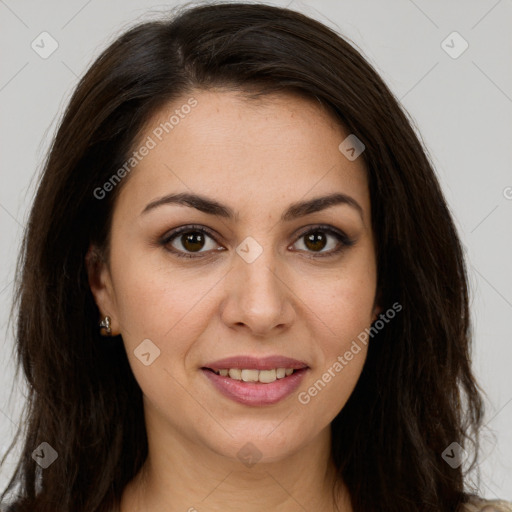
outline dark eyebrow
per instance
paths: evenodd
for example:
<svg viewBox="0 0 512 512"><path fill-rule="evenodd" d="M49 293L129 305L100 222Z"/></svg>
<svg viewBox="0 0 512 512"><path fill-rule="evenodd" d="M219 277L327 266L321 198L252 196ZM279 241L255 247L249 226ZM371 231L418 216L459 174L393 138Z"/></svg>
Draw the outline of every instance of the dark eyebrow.
<svg viewBox="0 0 512 512"><path fill-rule="evenodd" d="M151 210L162 205L169 204L175 204L192 207L202 212L213 215L230 219L237 220L238 216L230 207L225 206L214 200L200 195L189 193L178 193L164 196L148 204L141 213L144 214Z"/></svg>
<svg viewBox="0 0 512 512"><path fill-rule="evenodd" d="M149 203L142 212L143 214L162 205L171 204L176 204L191 207L208 214L234 220L238 220L239 216L230 207L223 205L212 199L192 193L178 193L164 196ZM338 193L333 194L291 204L287 210L281 215L281 221L290 221L328 208L340 204L345 204L357 210L364 221L364 213L362 208L356 200L346 194Z"/></svg>
<svg viewBox="0 0 512 512"><path fill-rule="evenodd" d="M352 207L358 212L362 220L364 220L364 211L360 204L353 197L340 193L335 193L333 194L295 203L292 204L281 217L281 221L290 221L328 208L340 204L344 204Z"/></svg>

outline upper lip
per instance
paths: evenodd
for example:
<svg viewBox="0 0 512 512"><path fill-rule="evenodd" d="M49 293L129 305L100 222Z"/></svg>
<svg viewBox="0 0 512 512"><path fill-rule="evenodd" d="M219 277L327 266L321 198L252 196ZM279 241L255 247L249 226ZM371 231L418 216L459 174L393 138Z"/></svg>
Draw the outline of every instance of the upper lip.
<svg viewBox="0 0 512 512"><path fill-rule="evenodd" d="M203 368L208 368L214 370L238 368L239 369L245 369L268 370L278 368L286 368L297 369L308 368L307 364L301 361L283 356L279 355L273 355L259 358L251 356L239 355L218 360L205 364Z"/></svg>

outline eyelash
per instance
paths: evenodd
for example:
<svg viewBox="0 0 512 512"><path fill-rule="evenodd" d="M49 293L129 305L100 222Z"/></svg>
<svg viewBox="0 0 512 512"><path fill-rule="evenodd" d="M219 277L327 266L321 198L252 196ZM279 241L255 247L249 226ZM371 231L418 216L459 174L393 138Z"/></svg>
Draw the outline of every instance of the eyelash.
<svg viewBox="0 0 512 512"><path fill-rule="evenodd" d="M159 244L164 247L170 252L178 257L191 259L204 257L200 253L207 253L211 251L203 251L196 253L187 253L171 248L166 247L176 238L183 233L199 232L206 235L211 238L217 243L213 234L210 230L198 225L188 225L177 228L160 239ZM334 236L340 244L339 248L323 253L310 252L314 256L305 256L311 258L315 258L333 257L340 253L346 248L354 245L355 240L351 239L344 233L329 226L321 225L317 225L298 235L298 240L312 233L322 232Z"/></svg>

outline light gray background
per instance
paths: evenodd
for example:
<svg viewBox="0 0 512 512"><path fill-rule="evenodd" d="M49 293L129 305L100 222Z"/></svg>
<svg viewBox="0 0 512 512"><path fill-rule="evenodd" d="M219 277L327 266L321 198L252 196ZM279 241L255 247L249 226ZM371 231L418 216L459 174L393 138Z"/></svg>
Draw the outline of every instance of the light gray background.
<svg viewBox="0 0 512 512"><path fill-rule="evenodd" d="M472 308L475 334L474 363L475 372L488 396L479 492L486 497L512 499L512 339L510 333L512 314L512 274L510 267L512 248L512 23L512 0L413 0L374 1L340 0L305 0L268 2L302 11L314 17L350 38L374 65L414 119L434 163L467 251L472 292ZM34 176L39 169L63 110L78 79L102 49L126 28L179 2L155 3L150 0L109 1L91 0L56 1L0 0L0 42L2 50L2 65L0 70L1 150L0 225L0 318L4 347L0 354L0 447L4 452L12 436L24 394L21 382L9 400L13 378L12 333L7 326L16 253L34 190ZM60 46L48 59L42 59L31 47L31 43L43 30L49 32ZM440 43L455 30L469 43L468 49L455 60L446 53ZM2 490L11 465L6 464L0 475L0 486ZM446 42L456 50L461 47L459 42Z"/></svg>

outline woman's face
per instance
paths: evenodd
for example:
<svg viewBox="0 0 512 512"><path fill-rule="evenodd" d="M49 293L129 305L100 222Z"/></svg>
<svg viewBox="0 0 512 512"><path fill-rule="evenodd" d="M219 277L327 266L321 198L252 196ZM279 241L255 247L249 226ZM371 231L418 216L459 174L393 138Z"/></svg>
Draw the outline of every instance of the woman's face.
<svg viewBox="0 0 512 512"><path fill-rule="evenodd" d="M143 392L148 434L184 439L203 449L235 459L245 452L264 461L278 460L306 445L323 433L347 401L359 377L366 355L366 346L360 343L357 353L352 342L376 319L376 265L368 185L362 158L348 160L338 147L348 135L317 103L291 94L271 95L257 101L247 101L233 91L197 91L159 112L149 123L136 148L138 162L123 183L113 214L110 259L89 281L102 315L111 315L113 334L121 333L133 372ZM181 202L171 199L178 194L189 197ZM320 199L338 195L331 203ZM225 376L213 370L232 370Z"/></svg>

